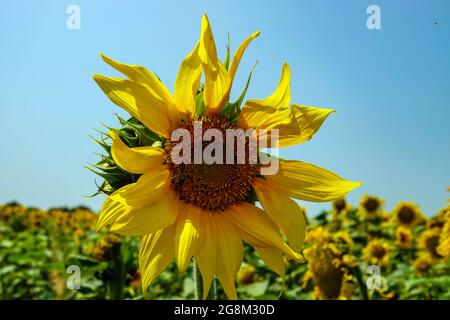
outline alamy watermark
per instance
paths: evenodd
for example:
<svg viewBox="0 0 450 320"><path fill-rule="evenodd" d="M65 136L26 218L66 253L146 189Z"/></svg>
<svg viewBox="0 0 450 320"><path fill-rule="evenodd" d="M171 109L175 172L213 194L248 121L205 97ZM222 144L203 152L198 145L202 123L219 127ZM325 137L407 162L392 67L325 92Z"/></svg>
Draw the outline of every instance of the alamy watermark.
<svg viewBox="0 0 450 320"><path fill-rule="evenodd" d="M381 29L381 10L379 6L377 5L370 5L369 7L368 5L366 12L369 16L366 21L366 25L369 30L377 30Z"/></svg>
<svg viewBox="0 0 450 320"><path fill-rule="evenodd" d="M77 30L81 29L81 10L79 6L77 5L72 5L74 4L70 5L66 8L66 12L69 16L67 17L66 24L67 29L72 30Z"/></svg>

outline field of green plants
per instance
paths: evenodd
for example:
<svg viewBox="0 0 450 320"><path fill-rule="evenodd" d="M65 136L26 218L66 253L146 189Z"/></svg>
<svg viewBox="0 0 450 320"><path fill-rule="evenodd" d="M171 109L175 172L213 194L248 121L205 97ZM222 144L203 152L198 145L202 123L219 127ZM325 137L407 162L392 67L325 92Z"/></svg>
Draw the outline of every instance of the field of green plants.
<svg viewBox="0 0 450 320"><path fill-rule="evenodd" d="M245 259L236 279L239 299L450 299L450 261L449 256L450 206L445 207L432 217L424 215L415 204L403 202L399 203L392 212L384 212L382 200L376 197L364 196L358 206L353 207L343 199L334 202L330 209L309 220L308 239L303 251L307 263L287 262L286 278L282 279L267 268L250 246L245 246ZM179 273L174 263L151 285L145 297L142 292L138 263L139 239L119 236L102 232L94 232L97 214L86 208L57 208L45 211L35 208L29 208L16 203L10 203L0 207L0 299L193 299L195 290L191 272ZM219 298L226 297L219 286ZM78 270L80 283L75 282Z"/></svg>

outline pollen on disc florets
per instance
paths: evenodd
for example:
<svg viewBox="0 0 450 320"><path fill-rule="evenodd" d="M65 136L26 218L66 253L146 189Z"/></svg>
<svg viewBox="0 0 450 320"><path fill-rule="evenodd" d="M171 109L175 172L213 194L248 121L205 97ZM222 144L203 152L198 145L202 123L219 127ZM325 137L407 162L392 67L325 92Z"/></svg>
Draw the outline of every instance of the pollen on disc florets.
<svg viewBox="0 0 450 320"><path fill-rule="evenodd" d="M245 200L250 193L252 180L256 177L259 167L259 163L250 163L249 158L249 142L247 137L245 143L245 162L242 164L226 164L226 129L237 129L236 125L226 118L221 118L217 116L196 116L192 120L184 121L179 125L178 129L185 129L190 133L191 139L191 160L190 164L177 164L172 161L172 150L180 141L166 141L165 146L167 157L167 163L171 171L171 182L173 187L179 195L180 200L193 204L210 211L218 211L223 210L235 203ZM217 129L222 132L223 140L223 159L222 163L207 164L203 162L200 164L194 164L194 122L200 121L202 125L202 134L209 129ZM203 141L202 146L202 152L211 142L207 141ZM237 149L235 144L233 149L235 161L237 158Z"/></svg>

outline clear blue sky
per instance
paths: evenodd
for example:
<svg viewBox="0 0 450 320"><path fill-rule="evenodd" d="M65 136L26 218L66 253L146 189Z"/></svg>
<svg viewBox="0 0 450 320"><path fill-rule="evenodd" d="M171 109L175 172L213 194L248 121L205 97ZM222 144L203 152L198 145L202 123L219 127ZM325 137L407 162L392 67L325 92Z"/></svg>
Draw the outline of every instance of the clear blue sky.
<svg viewBox="0 0 450 320"><path fill-rule="evenodd" d="M191 49L198 38L202 13L208 13L220 53L224 55L227 32L231 35L233 49L254 30L261 30L261 35L248 49L237 75L234 96L239 93L253 64L259 60L247 97L263 98L275 88L283 62L288 60L292 69L292 102L336 109L314 139L307 143L282 151L282 157L300 159L320 165L353 180L364 181L364 186L351 193L349 198L354 204L364 192L384 197L388 210L399 200L415 200L427 214L433 214L446 203L450 176L450 1L374 1L98 1L2 1L0 12L0 129L0 202L17 200L27 205L43 207L84 204L98 210L103 198L86 199L81 196L95 191L94 175L82 167L88 162L96 162L99 149L88 137L102 122L115 126L114 113L121 111L106 98L90 77L95 73L116 75L99 57L99 53L104 53L120 61L144 65L158 74L171 90L181 60ZM381 30L368 30L366 26L366 9L371 3L381 6ZM66 7L75 3L81 8L81 30L66 29ZM329 205L304 203L312 214Z"/></svg>

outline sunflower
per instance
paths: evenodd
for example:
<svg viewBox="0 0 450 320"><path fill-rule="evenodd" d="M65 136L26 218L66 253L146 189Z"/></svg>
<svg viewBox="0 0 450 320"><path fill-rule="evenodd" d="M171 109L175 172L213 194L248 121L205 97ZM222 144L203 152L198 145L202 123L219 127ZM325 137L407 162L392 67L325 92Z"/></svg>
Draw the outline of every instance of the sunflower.
<svg viewBox="0 0 450 320"><path fill-rule="evenodd" d="M349 298L346 294L348 293L349 283L351 279L346 263L343 259L344 255L336 246L330 233L320 227L312 230L308 233L308 241L310 246L303 251L308 262L308 272L303 279L303 286L306 287L309 280L312 279L315 286L313 294L313 298L323 300Z"/></svg>
<svg viewBox="0 0 450 320"><path fill-rule="evenodd" d="M390 262L391 251L391 247L386 241L379 239L372 239L363 250L363 259L370 264L377 265L381 267L388 266Z"/></svg>
<svg viewBox="0 0 450 320"><path fill-rule="evenodd" d="M363 195L360 200L359 207L359 212L363 218L368 219L381 218L383 213L382 207L384 202L381 198L373 196Z"/></svg>
<svg viewBox="0 0 450 320"><path fill-rule="evenodd" d="M442 230L441 228L435 227L435 228L426 229L420 236L418 247L420 249L428 252L434 258L438 258L436 259L442 258L442 256L438 251L438 247L440 243L440 241Z"/></svg>
<svg viewBox="0 0 450 320"><path fill-rule="evenodd" d="M450 257L450 211L447 211L446 215L445 217L446 221L442 229L439 246L437 247L437 251L441 256L446 257Z"/></svg>
<svg viewBox="0 0 450 320"><path fill-rule="evenodd" d="M400 226L396 229L395 233L396 237L396 242L400 248L410 248L412 247L413 239L412 231L408 228L401 226Z"/></svg>
<svg viewBox="0 0 450 320"><path fill-rule="evenodd" d="M341 198L332 202L333 209L332 211L333 217L341 217L346 215L351 208L351 207L345 198Z"/></svg>
<svg viewBox="0 0 450 320"><path fill-rule="evenodd" d="M399 225L410 228L414 228L415 226L424 222L425 221L425 217L418 206L416 204L409 202L399 202L395 207L392 213L391 219L394 224Z"/></svg>
<svg viewBox="0 0 450 320"><path fill-rule="evenodd" d="M413 264L416 270L421 273L425 273L427 271L434 265L435 261L435 260L432 255L428 252L423 251L418 254L417 258L413 261Z"/></svg>
<svg viewBox="0 0 450 320"><path fill-rule="evenodd" d="M150 284L168 265L174 258L181 272L186 271L193 256L203 277L204 291L203 296L207 296L213 277L217 277L229 298L237 299L234 280L243 259L243 241L252 245L269 267L281 276L285 274L283 254L293 259L303 260L299 252L306 235L305 217L302 210L292 198L311 201L330 201L342 197L361 183L348 181L327 170L305 162L278 159L279 171L269 176L263 173L264 164L259 157L257 162L250 162L247 151L240 154L244 159L244 163L230 164L221 162L179 163L173 159L178 141L172 141L173 134L182 131L196 139L195 126L200 122L202 130L212 129L223 134L227 129L238 130L279 129L279 147L289 146L307 141L315 134L332 110L290 104L290 66L284 63L279 84L273 94L262 100L249 100L240 108L240 102L229 103L230 91L239 63L247 47L260 34L256 31L240 45L230 63L227 58L224 64L218 58L213 34L206 14L202 18L200 39L194 48L182 62L175 82L173 95L153 73L140 66L123 64L102 55L103 61L128 77L125 79L94 75L94 79L110 100L127 111L158 138L150 145L132 147L123 141L119 133L113 130L109 134L112 141L111 152L114 162L126 172L136 175L137 181L125 185L108 196L101 209L97 229L110 224L113 232L130 236L142 236L140 251L140 266L144 293ZM194 153L198 147L204 152L212 146L194 142L187 147ZM262 208L256 207L251 199L258 200ZM205 81L204 86L199 83L203 73ZM282 234L287 235L288 243L283 241Z"/></svg>

